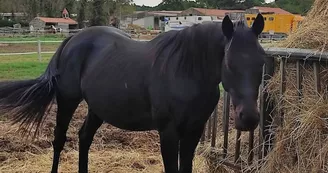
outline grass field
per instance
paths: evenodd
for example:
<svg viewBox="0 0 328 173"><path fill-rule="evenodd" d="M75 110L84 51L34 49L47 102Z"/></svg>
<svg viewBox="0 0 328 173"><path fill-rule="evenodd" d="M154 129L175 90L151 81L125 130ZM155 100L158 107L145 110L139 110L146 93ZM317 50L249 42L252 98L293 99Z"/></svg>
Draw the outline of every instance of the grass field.
<svg viewBox="0 0 328 173"><path fill-rule="evenodd" d="M27 79L34 78L38 76L43 73L49 61L53 54L42 54L42 61L40 62L37 54L31 54L29 55L20 55L0 56L0 80L15 79ZM37 52L37 43L25 43L1 44L0 42L0 53L16 53L33 52ZM61 43L42 43L41 46L42 52L55 51ZM19 38L13 37L14 38L4 37L0 37L0 41L33 41L37 40L36 37ZM64 38L59 37L40 37L41 39L48 40L60 40Z"/></svg>
<svg viewBox="0 0 328 173"><path fill-rule="evenodd" d="M50 58L51 58L52 54L42 54L42 60L43 61L39 62L37 54L32 54L30 55L24 55L4 56L0 56L0 80L19 79L29 79L34 78L42 74L47 66L48 63Z"/></svg>

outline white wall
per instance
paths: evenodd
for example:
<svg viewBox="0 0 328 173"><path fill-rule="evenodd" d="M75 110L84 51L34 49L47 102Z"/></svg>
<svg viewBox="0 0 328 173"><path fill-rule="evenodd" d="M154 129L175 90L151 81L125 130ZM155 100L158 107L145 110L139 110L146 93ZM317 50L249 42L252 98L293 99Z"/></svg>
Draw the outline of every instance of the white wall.
<svg viewBox="0 0 328 173"><path fill-rule="evenodd" d="M133 21L133 24L138 25L142 27L147 28L149 26L155 27L154 26L154 17L152 16L147 17L143 18Z"/></svg>

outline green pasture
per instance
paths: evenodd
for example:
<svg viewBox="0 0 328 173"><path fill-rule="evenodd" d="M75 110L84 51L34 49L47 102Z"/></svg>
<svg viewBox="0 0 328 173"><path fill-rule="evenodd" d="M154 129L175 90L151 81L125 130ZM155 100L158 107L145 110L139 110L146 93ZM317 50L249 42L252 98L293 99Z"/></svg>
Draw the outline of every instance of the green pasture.
<svg viewBox="0 0 328 173"><path fill-rule="evenodd" d="M38 55L36 54L32 54L30 55L22 55L4 56L0 56L0 80L24 79L31 79L37 77L42 74L45 70L50 59L52 55L53 54L42 54L42 59L41 63L38 59Z"/></svg>
<svg viewBox="0 0 328 173"><path fill-rule="evenodd" d="M49 61L53 54L42 54L42 59L41 63L38 59L38 55L36 54L33 54L29 55L20 55L4 56L0 56L0 80L7 80L28 79L32 79L37 77L41 75L45 70L49 62ZM222 90L222 86L220 84L220 90Z"/></svg>

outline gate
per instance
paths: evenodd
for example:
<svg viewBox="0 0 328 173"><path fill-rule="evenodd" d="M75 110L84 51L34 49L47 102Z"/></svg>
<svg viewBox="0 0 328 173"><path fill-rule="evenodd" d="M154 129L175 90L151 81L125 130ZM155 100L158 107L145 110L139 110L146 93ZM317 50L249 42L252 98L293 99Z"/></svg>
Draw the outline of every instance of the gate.
<svg viewBox="0 0 328 173"><path fill-rule="evenodd" d="M264 65L263 70L262 83L260 87L259 101L260 119L258 134L255 131L243 133L248 133L247 142L247 150L246 161L243 162L241 158L241 140L242 132L230 129L230 96L225 92L219 102L223 102L222 107L222 114L218 113L220 109L218 105L208 121L201 139L200 142L204 144L210 144L211 150L216 151L221 148L219 156L216 156L220 163L237 172L242 172L242 162L246 164L250 165L256 162L262 162L264 158L273 147L273 143L275 127L272 124L273 119L278 119L278 125L282 127L283 121L284 113L280 105L284 104L282 100L275 104L271 98L270 93L267 87L269 81L278 71L280 76L279 87L279 98L282 98L286 89L286 64L294 65L296 69L296 86L299 100L302 96L302 66L312 66L315 89L318 93L321 89L319 71L320 73L320 67L324 62L327 66L328 56L328 52L320 52L304 49L278 48L266 48L265 50L269 61ZM234 134L228 134L234 131L236 131L235 137L236 135L235 142L228 139ZM217 137L223 135L223 140L219 141L221 143L219 147L218 145ZM233 144L236 145L229 154L229 146ZM256 137L258 141L258 147L254 148ZM222 115L221 127L218 124ZM219 133L219 128L223 128L222 129L223 134ZM232 156L229 160L228 156Z"/></svg>

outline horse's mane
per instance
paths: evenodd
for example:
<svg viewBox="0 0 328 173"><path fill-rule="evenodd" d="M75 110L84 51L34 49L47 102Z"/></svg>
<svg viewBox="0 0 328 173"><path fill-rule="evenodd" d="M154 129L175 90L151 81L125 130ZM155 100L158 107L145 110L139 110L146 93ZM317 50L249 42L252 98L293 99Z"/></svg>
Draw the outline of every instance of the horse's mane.
<svg viewBox="0 0 328 173"><path fill-rule="evenodd" d="M195 24L182 30L178 31L169 31L160 35L150 42L154 51L155 51L154 65L161 60L161 71L166 70L168 62L174 58L179 58L175 60L177 60L178 64L175 70L176 74L200 74L206 75L207 71L213 69L208 65L216 66L220 65L219 61L223 58L224 52L224 44L225 39L222 33L221 28L221 24L213 23L208 24Z"/></svg>

